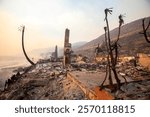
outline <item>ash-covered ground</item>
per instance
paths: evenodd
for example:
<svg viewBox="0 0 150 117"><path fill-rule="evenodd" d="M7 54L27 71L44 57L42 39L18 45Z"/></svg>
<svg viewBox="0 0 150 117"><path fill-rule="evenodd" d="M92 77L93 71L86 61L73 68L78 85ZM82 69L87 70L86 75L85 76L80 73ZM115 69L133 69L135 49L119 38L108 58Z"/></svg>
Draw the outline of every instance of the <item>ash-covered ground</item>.
<svg viewBox="0 0 150 117"><path fill-rule="evenodd" d="M27 73L19 74L18 74L14 77L14 81L10 82L5 86L5 90L0 92L0 99L17 100L23 99L24 100L64 100L68 99L73 100L77 100L86 99L85 95L84 94L80 88L74 83L70 79L66 78L66 70L62 68L62 64L60 63L43 63L39 64L36 64L36 66L29 67Z"/></svg>
<svg viewBox="0 0 150 117"><path fill-rule="evenodd" d="M81 64L73 64L68 68L70 69L64 69L61 62L49 62L47 63L38 63L34 66L23 68L25 69L19 69L16 71L21 72L11 77L11 80L7 81L7 82L3 91L0 91L0 99L5 100L83 100L88 99L88 98L77 84L70 79L66 77L67 72L76 71L84 72L89 73L87 72L94 73L105 73L105 65L95 64L89 64L85 63ZM143 100L150 99L150 71L146 69L139 65L135 66L128 62L117 66L117 70L120 78L121 77L129 78L133 81L131 82L124 82L121 87L120 90L113 92L108 88L110 87L104 87L104 90L108 91L113 97L114 95L114 99L132 100L143 99ZM105 76L100 74L98 78L104 77ZM90 78L92 79L87 82L90 82L95 79ZM94 86L100 86L100 84L98 84Z"/></svg>

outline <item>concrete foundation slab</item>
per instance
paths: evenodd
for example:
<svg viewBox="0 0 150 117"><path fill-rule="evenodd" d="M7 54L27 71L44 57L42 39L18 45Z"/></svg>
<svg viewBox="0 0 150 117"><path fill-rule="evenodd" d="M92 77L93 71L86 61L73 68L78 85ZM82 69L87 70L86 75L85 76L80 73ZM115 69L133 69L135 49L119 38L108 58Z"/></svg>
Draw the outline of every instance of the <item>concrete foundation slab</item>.
<svg viewBox="0 0 150 117"><path fill-rule="evenodd" d="M107 100L107 99L111 100L109 99L114 99L114 98L110 93L105 90L99 90L99 87L103 81L105 77L105 72L88 71L82 72L84 71L72 71L67 74L67 77L73 80L83 91L89 99L102 99ZM119 76L121 83L124 83L125 81L125 79L123 77ZM107 79L106 82L105 81L104 86L109 85L109 81ZM127 82L129 82L133 81L132 79L128 78L126 78ZM113 83L116 84L116 82L114 76L113 77Z"/></svg>

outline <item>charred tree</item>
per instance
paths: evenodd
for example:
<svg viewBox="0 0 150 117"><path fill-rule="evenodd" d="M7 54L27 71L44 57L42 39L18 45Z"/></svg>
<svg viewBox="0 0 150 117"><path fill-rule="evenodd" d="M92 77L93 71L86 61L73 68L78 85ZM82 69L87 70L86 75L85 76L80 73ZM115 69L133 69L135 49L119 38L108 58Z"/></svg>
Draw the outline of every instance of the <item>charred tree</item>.
<svg viewBox="0 0 150 117"><path fill-rule="evenodd" d="M32 60L31 61L27 54L25 50L24 43L24 36L25 26L21 26L22 30L21 28L22 32L22 49L25 56L27 60L31 65L35 65L34 61L33 63Z"/></svg>
<svg viewBox="0 0 150 117"><path fill-rule="evenodd" d="M147 26L145 26L145 17L142 21L143 32L142 32L139 34L143 34L145 39L149 44L150 42L150 36L148 36L148 29L150 25L150 19Z"/></svg>
<svg viewBox="0 0 150 117"><path fill-rule="evenodd" d="M118 42L120 38L121 27L124 22L123 17L124 16L120 14L118 18L119 18L119 23L118 34L117 39L113 45L113 47L112 47L115 51L115 66L117 64L118 56L118 49L120 45L119 46Z"/></svg>
<svg viewBox="0 0 150 117"><path fill-rule="evenodd" d="M123 15L119 15L119 27L118 36L116 41L112 43L111 41L110 34L108 19L108 14L112 14L112 8L106 8L104 12L105 12L105 19L104 19L106 22L106 27L104 28L105 32L105 39L107 54L108 54L107 57L106 75L104 80L102 84L101 83L101 87L102 89L103 85L107 78L108 75L109 77L109 83L111 87L113 85L111 71L113 72L115 80L116 80L117 84L117 89L120 89L121 83L117 73L116 67L118 55L118 42L120 38L120 33L122 24L124 23L123 19Z"/></svg>

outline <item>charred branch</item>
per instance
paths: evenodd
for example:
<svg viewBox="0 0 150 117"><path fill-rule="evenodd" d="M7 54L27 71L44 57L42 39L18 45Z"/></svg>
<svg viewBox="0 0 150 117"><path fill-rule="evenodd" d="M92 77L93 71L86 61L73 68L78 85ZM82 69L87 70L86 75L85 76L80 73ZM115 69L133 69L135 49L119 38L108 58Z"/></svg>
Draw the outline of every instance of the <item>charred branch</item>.
<svg viewBox="0 0 150 117"><path fill-rule="evenodd" d="M150 42L150 38L149 40L148 32L147 32L150 25L150 19L147 26L145 26L145 17L142 21L143 32L140 32L140 34L143 34L145 39L149 44Z"/></svg>

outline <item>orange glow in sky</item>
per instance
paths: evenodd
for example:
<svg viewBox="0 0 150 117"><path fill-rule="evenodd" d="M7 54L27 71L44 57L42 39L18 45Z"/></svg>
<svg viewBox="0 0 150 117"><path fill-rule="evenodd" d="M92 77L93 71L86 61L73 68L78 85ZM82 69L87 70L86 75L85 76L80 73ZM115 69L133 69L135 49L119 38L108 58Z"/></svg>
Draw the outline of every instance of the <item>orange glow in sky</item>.
<svg viewBox="0 0 150 117"><path fill-rule="evenodd" d="M99 36L104 33L103 28L105 26L104 19L104 9L107 8L113 7L113 14L109 17L110 21L111 29L112 29L118 26L118 15L122 13L122 14L126 14L125 23L128 23L137 19L145 17L150 16L150 4L149 0L0 0L0 56L10 55L16 55L22 53L21 42L21 32L18 31L18 27L21 25L25 25L26 29L25 30L25 47L28 52L35 49L44 48L55 47L56 44L59 47L63 47L64 36L65 28L70 28L70 42L72 43L82 41L91 41Z"/></svg>

